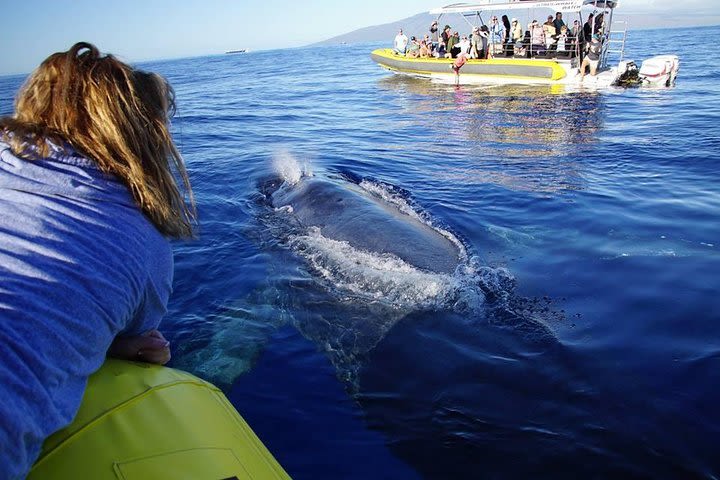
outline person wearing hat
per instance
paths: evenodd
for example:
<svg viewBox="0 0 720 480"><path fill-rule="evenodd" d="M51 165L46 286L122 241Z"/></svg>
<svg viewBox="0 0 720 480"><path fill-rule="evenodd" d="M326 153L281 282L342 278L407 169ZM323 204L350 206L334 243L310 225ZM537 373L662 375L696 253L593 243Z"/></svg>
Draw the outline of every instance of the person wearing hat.
<svg viewBox="0 0 720 480"><path fill-rule="evenodd" d="M429 30L430 32L430 39L432 46L433 49L436 49L438 45L439 41L438 23L437 21L433 21L431 25Z"/></svg>
<svg viewBox="0 0 720 480"><path fill-rule="evenodd" d="M446 46L446 49L449 40L452 35L451 27L450 26L446 24L443 29L441 36L442 36L442 39Z"/></svg>
<svg viewBox="0 0 720 480"><path fill-rule="evenodd" d="M522 40L523 36L523 31L521 26L516 18L512 18L511 22L512 34L512 39L514 43L516 43Z"/></svg>
<svg viewBox="0 0 720 480"><path fill-rule="evenodd" d="M480 57L481 44L479 26L474 26L471 33L470 38L470 59L476 59Z"/></svg>
<svg viewBox="0 0 720 480"><path fill-rule="evenodd" d="M451 35L447 44L447 50L449 55L450 53L451 58L456 58L460 52L460 48L458 45L460 41L459 31L453 31L452 35Z"/></svg>
<svg viewBox="0 0 720 480"><path fill-rule="evenodd" d="M487 59L489 56L488 42L489 34L489 30L487 25L482 25L479 29L479 41L478 58L483 59Z"/></svg>
<svg viewBox="0 0 720 480"><path fill-rule="evenodd" d="M412 36L408 45L407 49L406 56L412 58L416 58L420 56L420 44L414 35Z"/></svg>

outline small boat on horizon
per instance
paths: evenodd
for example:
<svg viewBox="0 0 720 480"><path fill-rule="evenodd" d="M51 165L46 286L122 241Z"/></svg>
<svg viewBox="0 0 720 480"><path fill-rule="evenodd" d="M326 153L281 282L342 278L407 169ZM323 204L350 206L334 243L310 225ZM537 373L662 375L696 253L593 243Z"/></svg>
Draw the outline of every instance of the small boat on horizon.
<svg viewBox="0 0 720 480"><path fill-rule="evenodd" d="M226 54L237 54L248 53L249 51L249 49L237 49L233 50L229 50L224 53Z"/></svg>
<svg viewBox="0 0 720 480"><path fill-rule="evenodd" d="M600 22L591 21L592 35L597 34L601 45L596 75L580 75L583 41L573 37L564 42L561 49L556 39L556 46L531 44L529 24L522 40L498 42L488 38L488 49L491 53L485 58L465 58L409 57L391 48L377 49L371 52L371 59L382 67L395 73L458 84L554 84L593 88L604 88L617 85L673 86L679 67L679 58L674 55L660 55L644 61L639 69L634 61L623 58L628 27L625 21L613 21L613 13L618 4L617 0L557 0L501 1L486 0L480 3L458 3L431 10L430 14L437 15L438 26L442 15L459 14L471 30L486 24L481 16L486 13L504 12L532 22L535 29L535 19L558 13L575 14L582 30L584 25L583 9L592 11L595 20L602 15ZM568 18L568 34L572 24Z"/></svg>

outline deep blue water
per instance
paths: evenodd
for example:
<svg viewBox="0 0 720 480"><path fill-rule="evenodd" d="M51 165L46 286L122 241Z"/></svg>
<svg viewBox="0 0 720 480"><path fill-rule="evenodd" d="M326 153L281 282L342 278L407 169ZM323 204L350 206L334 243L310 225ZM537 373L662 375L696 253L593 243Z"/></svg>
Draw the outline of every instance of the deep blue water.
<svg viewBox="0 0 720 480"><path fill-rule="evenodd" d="M293 478L717 478L720 474L720 281L720 68L704 46L720 43L720 27L631 32L627 56L640 60L659 53L678 53L682 66L675 89L636 89L564 94L542 87L456 87L390 75L369 61L370 45L297 49L166 61L141 65L167 76L177 92L178 111L172 126L190 171L200 217L199 239L176 244L176 287L163 328L175 347L173 363L218 383ZM363 284L357 270L350 289L325 275L304 248L296 248L281 218L263 201L262 186L276 165L291 166L295 160L318 176L351 178L379 188L461 241L470 258L462 282L480 285L486 301L460 305L423 292L425 281L447 280L412 273L378 285ZM0 77L0 113L10 113L12 96L24 77ZM409 298L387 300L417 284Z"/></svg>

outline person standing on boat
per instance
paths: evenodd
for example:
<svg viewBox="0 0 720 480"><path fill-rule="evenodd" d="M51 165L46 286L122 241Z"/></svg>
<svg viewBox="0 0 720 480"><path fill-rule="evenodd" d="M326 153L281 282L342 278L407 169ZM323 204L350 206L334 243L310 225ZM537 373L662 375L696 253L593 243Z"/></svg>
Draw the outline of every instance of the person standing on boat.
<svg viewBox="0 0 720 480"><path fill-rule="evenodd" d="M458 44L460 41L459 33L455 30L450 37L446 48L450 58L456 58L460 50Z"/></svg>
<svg viewBox="0 0 720 480"><path fill-rule="evenodd" d="M583 34L584 44L588 44L591 42L594 31L594 13L590 13L586 22L583 26Z"/></svg>
<svg viewBox="0 0 720 480"><path fill-rule="evenodd" d="M449 25L445 25L445 26L441 35L442 40L445 44L447 50L449 51L448 45L450 38L452 35L451 27Z"/></svg>
<svg viewBox="0 0 720 480"><path fill-rule="evenodd" d="M487 59L490 55L489 50L489 30L487 25L482 25L479 32L481 44L481 48L479 52L479 58L483 59Z"/></svg>
<svg viewBox="0 0 720 480"><path fill-rule="evenodd" d="M507 15L502 15L501 19L503 24L503 38L502 42L503 48L503 54L506 56L512 56L513 52L512 35L512 26L509 19Z"/></svg>
<svg viewBox="0 0 720 480"><path fill-rule="evenodd" d="M581 62L584 55L584 39L583 30L581 24L579 20L574 20L572 29L570 30L569 37L570 48L575 56L579 56Z"/></svg>
<svg viewBox="0 0 720 480"><path fill-rule="evenodd" d="M403 31L404 30L400 29L394 40L394 52L403 56L406 52L408 41L408 37L404 35Z"/></svg>
<svg viewBox="0 0 720 480"><path fill-rule="evenodd" d="M557 41L557 33L553 22L553 18L551 15L547 17L547 21L543 25L547 49L550 50L555 50Z"/></svg>
<svg viewBox="0 0 720 480"><path fill-rule="evenodd" d="M596 75L602 48L602 45L599 34L594 34L592 37L590 42L587 47L587 51L580 68L581 79L581 83L585 75L586 68L590 66L590 73L592 76Z"/></svg>
<svg viewBox="0 0 720 480"><path fill-rule="evenodd" d="M581 26L581 24L579 20L575 20L574 19L572 28L570 30L570 35L580 38L583 34L583 30Z"/></svg>
<svg viewBox="0 0 720 480"><path fill-rule="evenodd" d="M168 121L174 109L174 94L168 83L158 75L137 70L109 55L103 56L94 45L82 42L47 58L28 78L16 96L14 115L0 118L0 399L0 478L24 478L39 454L44 438L69 424L78 411L89 376L101 367L107 355L164 365L170 358L169 344L157 329L172 291L173 259L169 239L192 237L195 212L190 185L181 157L171 137Z"/></svg>
<svg viewBox="0 0 720 480"><path fill-rule="evenodd" d="M556 12L555 19L553 20L553 24L557 35L560 35L562 28L562 27L567 26L566 25L562 17L562 13L560 12Z"/></svg>
<svg viewBox="0 0 720 480"><path fill-rule="evenodd" d="M546 44L545 31L543 26L539 25L537 20L533 20L529 26L530 40L530 44L531 56L538 54L544 54L546 50Z"/></svg>
<svg viewBox="0 0 720 480"><path fill-rule="evenodd" d="M497 16L493 15L491 19L491 24L489 29L490 33L491 52L494 56L501 47L503 39L503 29L502 25L498 21Z"/></svg>
<svg viewBox="0 0 720 480"><path fill-rule="evenodd" d="M438 23L437 21L433 21L431 25L429 30L430 32L430 39L432 44L432 48L433 50L437 48L439 41Z"/></svg>
<svg viewBox="0 0 720 480"><path fill-rule="evenodd" d="M521 26L516 18L513 18L511 22L512 32L512 39L513 43L517 44L518 42L522 41L523 37L523 31Z"/></svg>
<svg viewBox="0 0 720 480"><path fill-rule="evenodd" d="M480 58L481 42L480 37L479 26L474 26L471 33L470 38L470 52L469 57L472 59L476 59Z"/></svg>
<svg viewBox="0 0 720 480"><path fill-rule="evenodd" d="M595 23L593 33L597 33L598 34L602 37L604 34L604 13L601 13L595 17Z"/></svg>

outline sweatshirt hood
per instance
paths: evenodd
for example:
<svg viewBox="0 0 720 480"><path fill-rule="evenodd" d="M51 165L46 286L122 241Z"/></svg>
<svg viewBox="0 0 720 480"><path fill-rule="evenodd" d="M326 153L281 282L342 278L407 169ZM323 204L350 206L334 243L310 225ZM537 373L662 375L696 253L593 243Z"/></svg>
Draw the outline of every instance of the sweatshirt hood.
<svg viewBox="0 0 720 480"><path fill-rule="evenodd" d="M84 199L102 200L132 206L136 205L127 187L119 181L116 176L102 172L95 162L77 153L69 146L60 147L50 143L51 154L45 158L27 159L16 156L7 143L0 141L0 190L6 189L17 190L42 195L56 195L80 200Z"/></svg>

